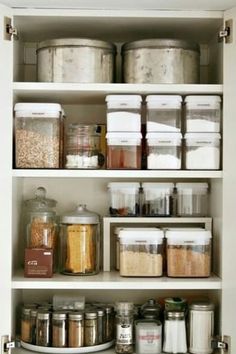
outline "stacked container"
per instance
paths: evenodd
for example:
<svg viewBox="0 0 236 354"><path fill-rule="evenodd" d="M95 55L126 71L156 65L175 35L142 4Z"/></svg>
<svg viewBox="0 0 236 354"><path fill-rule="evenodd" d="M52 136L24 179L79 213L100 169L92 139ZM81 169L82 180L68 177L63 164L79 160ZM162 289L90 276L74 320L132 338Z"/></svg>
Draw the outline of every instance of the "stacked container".
<svg viewBox="0 0 236 354"><path fill-rule="evenodd" d="M185 168L191 170L218 170L220 167L220 141L221 137L220 133L221 117L221 98L218 96L187 96L185 100L186 105L185 114L185 123L186 127L185 142Z"/></svg>
<svg viewBox="0 0 236 354"><path fill-rule="evenodd" d="M174 183L154 183L142 183L143 198L142 203L142 215L147 216L169 216L173 215L173 197Z"/></svg>
<svg viewBox="0 0 236 354"><path fill-rule="evenodd" d="M181 107L182 97L174 95L173 96L159 95L150 95L146 97L147 109L147 132L146 136L147 146L147 169L181 169L181 147L182 143L181 126Z"/></svg>
<svg viewBox="0 0 236 354"><path fill-rule="evenodd" d="M177 197L177 215L186 217L187 216L194 216L198 217L203 216L208 216L208 183L199 183L193 182L195 183L184 182L186 183L176 183Z"/></svg>
<svg viewBox="0 0 236 354"><path fill-rule="evenodd" d="M141 141L142 137L141 130L141 96L137 95L109 95L106 97L107 107L107 166L108 169L141 169Z"/></svg>
<svg viewBox="0 0 236 354"><path fill-rule="evenodd" d="M108 184L110 196L110 205L109 209L110 215L115 216L139 216L139 195L140 183L132 182L112 182Z"/></svg>

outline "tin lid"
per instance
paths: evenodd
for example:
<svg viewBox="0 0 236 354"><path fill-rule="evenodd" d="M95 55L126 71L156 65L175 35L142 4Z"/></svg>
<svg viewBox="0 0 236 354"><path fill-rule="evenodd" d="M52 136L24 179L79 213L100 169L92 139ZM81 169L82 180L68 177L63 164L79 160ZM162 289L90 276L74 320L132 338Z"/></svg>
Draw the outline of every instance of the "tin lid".
<svg viewBox="0 0 236 354"><path fill-rule="evenodd" d="M85 319L96 319L98 316L97 312L95 309L94 311L92 310L85 312Z"/></svg>
<svg viewBox="0 0 236 354"><path fill-rule="evenodd" d="M67 313L60 311L55 311L54 313L53 311L52 317L53 319L58 320L66 319L67 317Z"/></svg>
<svg viewBox="0 0 236 354"><path fill-rule="evenodd" d="M167 311L166 314L166 319L173 319L180 320L185 318L185 312L183 311Z"/></svg>
<svg viewBox="0 0 236 354"><path fill-rule="evenodd" d="M109 306L104 306L105 313L108 314L115 312L114 311L114 307L112 306L107 305Z"/></svg>
<svg viewBox="0 0 236 354"><path fill-rule="evenodd" d="M38 310L36 309L31 309L30 316L33 317L37 317Z"/></svg>
<svg viewBox="0 0 236 354"><path fill-rule="evenodd" d="M61 222L65 224L99 224L99 215L94 212L88 210L84 204L79 204L76 208L76 209L63 215L61 218Z"/></svg>
<svg viewBox="0 0 236 354"><path fill-rule="evenodd" d="M37 319L44 320L50 319L50 312L46 311L40 311L39 313L38 311L37 318Z"/></svg>
<svg viewBox="0 0 236 354"><path fill-rule="evenodd" d="M31 310L33 309L30 308L23 308L22 310L22 314L25 315L30 315L31 314Z"/></svg>
<svg viewBox="0 0 236 354"><path fill-rule="evenodd" d="M206 301L197 301L195 302L194 302L189 306L190 310L207 311L214 310L215 307L213 303Z"/></svg>
<svg viewBox="0 0 236 354"><path fill-rule="evenodd" d="M84 317L84 313L82 312L73 312L69 313L69 319L74 320L82 320Z"/></svg>
<svg viewBox="0 0 236 354"><path fill-rule="evenodd" d="M101 317L105 315L105 310L102 308L98 308L97 311L98 317Z"/></svg>
<svg viewBox="0 0 236 354"><path fill-rule="evenodd" d="M189 41L178 39L166 39L152 38L154 39L149 39L139 40L127 43L125 43L122 47L122 52L129 50L136 49L148 48L167 49L176 48L189 50L193 50L199 53L200 53L200 48L198 44L191 41Z"/></svg>
<svg viewBox="0 0 236 354"><path fill-rule="evenodd" d="M56 207L57 201L53 199L50 199L46 198L46 194L47 192L45 188L43 187L38 187L35 192L35 198L27 200L24 201L24 205L30 213L31 212L40 212L51 213L55 214L55 212L51 209Z"/></svg>
<svg viewBox="0 0 236 354"><path fill-rule="evenodd" d="M106 49L110 50L115 53L116 51L116 46L112 43L100 40L87 38L63 38L59 39L53 39L40 42L38 46L38 51L41 49L52 47L90 47Z"/></svg>

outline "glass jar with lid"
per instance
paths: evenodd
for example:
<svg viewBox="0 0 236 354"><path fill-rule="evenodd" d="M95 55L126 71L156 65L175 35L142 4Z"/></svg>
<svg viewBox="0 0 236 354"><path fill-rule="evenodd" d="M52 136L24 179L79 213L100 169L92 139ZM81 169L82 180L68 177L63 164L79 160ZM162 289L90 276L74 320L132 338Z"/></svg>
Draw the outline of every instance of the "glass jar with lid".
<svg viewBox="0 0 236 354"><path fill-rule="evenodd" d="M57 203L56 200L46 198L46 189L42 187L37 187L35 194L35 198L24 201L24 233L26 236L26 247L31 249L36 248L51 249L53 250L54 264L54 269L56 264L57 240L57 235L58 231L57 224L57 217L55 209Z"/></svg>
<svg viewBox="0 0 236 354"><path fill-rule="evenodd" d="M187 353L187 342L186 329L185 316L185 312L181 311L166 311L165 313L164 330L164 334L163 351L167 353Z"/></svg>
<svg viewBox="0 0 236 354"><path fill-rule="evenodd" d="M66 213L61 217L60 238L61 270L63 274L72 275L91 275L99 272L100 240L100 220L99 215L87 209L85 205L78 205L74 211Z"/></svg>
<svg viewBox="0 0 236 354"><path fill-rule="evenodd" d="M67 131L66 136L66 148L65 159L66 157L65 166L66 168L77 169L97 169L102 167L104 163L105 159L101 151L101 126L97 125L70 124Z"/></svg>
<svg viewBox="0 0 236 354"><path fill-rule="evenodd" d="M133 353L134 331L133 332L134 318L134 304L130 302L118 302L115 307L116 309L116 338L115 349L116 353L125 353L130 354L128 353Z"/></svg>

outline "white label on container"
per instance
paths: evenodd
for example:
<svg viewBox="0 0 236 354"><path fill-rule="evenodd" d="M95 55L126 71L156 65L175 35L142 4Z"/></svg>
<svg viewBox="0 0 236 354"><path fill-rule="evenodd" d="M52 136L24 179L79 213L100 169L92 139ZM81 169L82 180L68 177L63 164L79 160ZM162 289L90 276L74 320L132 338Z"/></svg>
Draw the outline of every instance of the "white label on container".
<svg viewBox="0 0 236 354"><path fill-rule="evenodd" d="M117 325L116 336L117 334L116 342L119 344L132 344L133 341L132 340L133 327L130 323L130 325Z"/></svg>
<svg viewBox="0 0 236 354"><path fill-rule="evenodd" d="M139 331L138 335L136 339L138 343L139 348L139 352L147 354L152 353L161 353L162 342L161 331L161 327L160 329L154 330L149 329L147 330L144 329Z"/></svg>

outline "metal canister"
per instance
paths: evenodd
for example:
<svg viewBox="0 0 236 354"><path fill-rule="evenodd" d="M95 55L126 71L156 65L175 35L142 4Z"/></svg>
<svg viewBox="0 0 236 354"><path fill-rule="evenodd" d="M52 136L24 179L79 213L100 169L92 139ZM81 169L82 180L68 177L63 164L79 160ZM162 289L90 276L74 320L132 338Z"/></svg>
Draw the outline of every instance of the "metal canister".
<svg viewBox="0 0 236 354"><path fill-rule="evenodd" d="M55 347L67 347L67 315L65 312L57 311L52 314L52 346Z"/></svg>
<svg viewBox="0 0 236 354"><path fill-rule="evenodd" d="M189 308L189 352L196 354L200 353L203 354L208 354L213 352L213 349L211 347L211 340L214 333L214 304L209 302L202 302L198 301L191 304Z"/></svg>
<svg viewBox="0 0 236 354"><path fill-rule="evenodd" d="M84 314L81 312L71 312L73 313L69 313L69 319L68 338L68 343L69 347L83 347L84 345Z"/></svg>
<svg viewBox="0 0 236 354"><path fill-rule="evenodd" d="M140 40L124 44L122 50L123 81L126 83L147 83L192 84L199 83L200 61L200 54L199 45L189 41L173 39L158 39L150 39Z"/></svg>

